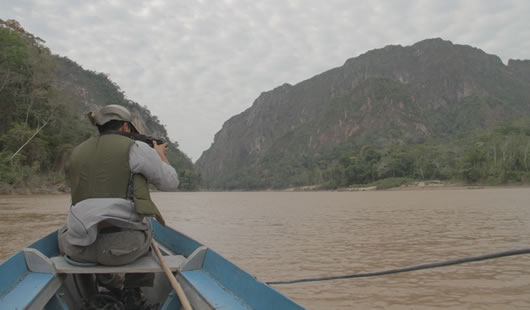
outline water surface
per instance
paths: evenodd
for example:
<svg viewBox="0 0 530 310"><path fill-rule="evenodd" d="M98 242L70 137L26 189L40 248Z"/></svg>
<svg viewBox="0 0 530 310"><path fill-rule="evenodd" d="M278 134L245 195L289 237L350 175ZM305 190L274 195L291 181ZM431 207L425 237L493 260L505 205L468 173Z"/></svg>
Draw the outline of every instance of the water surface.
<svg viewBox="0 0 530 310"><path fill-rule="evenodd" d="M530 247L530 188L501 189L392 191L376 192L316 192L298 193L276 192L228 193L154 193L153 198L160 208L169 225L207 245L263 281L276 281L374 271L462 257L515 248ZM526 309L530 307L530 254L455 266L377 277L275 286L279 290L310 309L439 309L454 308L477 309ZM0 260L5 259L23 246L56 229L65 221L69 200L68 195L53 196L0 196Z"/></svg>

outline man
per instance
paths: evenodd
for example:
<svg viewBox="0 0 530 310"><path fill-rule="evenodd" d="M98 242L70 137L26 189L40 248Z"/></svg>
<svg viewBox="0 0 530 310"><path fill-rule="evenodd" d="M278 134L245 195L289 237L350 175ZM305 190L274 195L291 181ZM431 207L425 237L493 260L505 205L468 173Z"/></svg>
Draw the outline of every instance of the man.
<svg viewBox="0 0 530 310"><path fill-rule="evenodd" d="M91 122L98 127L99 135L88 139L73 150L67 172L71 187L71 195L72 201L66 224L59 232L59 248L71 260L82 263L96 263L104 265L122 265L130 263L149 252L152 235L152 229L148 216L154 216L159 222L164 223L160 213L149 195L148 183L152 184L160 190L167 191L175 191L179 183L177 173L167 160L167 143L159 145L154 140L152 149L147 143L133 140L127 136L133 133L138 133L129 111L122 106L108 105L95 112L90 112L88 116ZM121 287L133 289L137 295L141 286L153 286L154 274L126 274L123 284L123 277L115 277L102 281L117 289Z"/></svg>

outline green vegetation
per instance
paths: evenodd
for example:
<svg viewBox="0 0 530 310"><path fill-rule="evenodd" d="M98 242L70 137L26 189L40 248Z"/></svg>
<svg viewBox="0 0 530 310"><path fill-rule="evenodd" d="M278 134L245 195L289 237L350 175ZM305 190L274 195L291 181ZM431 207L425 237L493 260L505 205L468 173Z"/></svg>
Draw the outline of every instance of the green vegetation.
<svg viewBox="0 0 530 310"><path fill-rule="evenodd" d="M64 167L73 147L96 133L96 129L90 125L83 115L87 110L110 104L119 104L125 106L141 119L146 131L156 135L167 136L166 130L146 108L126 98L123 92L105 74L86 71L69 59L52 55L42 40L25 31L16 21L10 20L6 21L0 20L0 112L0 180L0 194L14 190L39 191L65 190ZM190 159L179 150L177 142L171 142L169 150L168 159L178 172L181 180L180 189L185 190L196 190L199 186L199 177L195 172Z"/></svg>
<svg viewBox="0 0 530 310"><path fill-rule="evenodd" d="M492 129L478 133L474 131L463 137L444 141L432 140L422 144L404 145L395 145L379 150L368 148L357 151L353 149L343 151L341 156L335 160L325 174L325 187L330 188L346 187L358 184L369 184L380 189L394 187L412 183L413 181L438 180L453 182L464 182L470 184L485 184L490 185L527 183L530 177L530 120L526 119L499 125Z"/></svg>
<svg viewBox="0 0 530 310"><path fill-rule="evenodd" d="M367 146L361 147L341 146L324 156L319 153L309 154L283 154L272 157L266 156L264 161L257 162L227 178L225 183L219 184L226 189L237 189L256 190L268 188L277 189L315 185L322 189L333 189L349 187L368 187L375 186L378 190L405 185L420 181L437 180L445 182L492 185L509 184L526 184L530 179L530 118L502 124L488 130L477 130L453 139L438 140L432 139L421 144L393 145L383 147Z"/></svg>

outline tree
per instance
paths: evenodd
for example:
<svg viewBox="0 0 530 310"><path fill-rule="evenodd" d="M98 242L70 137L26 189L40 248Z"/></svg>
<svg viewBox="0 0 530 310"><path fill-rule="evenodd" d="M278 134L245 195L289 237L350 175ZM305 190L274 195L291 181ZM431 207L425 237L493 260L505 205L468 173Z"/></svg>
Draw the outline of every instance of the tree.
<svg viewBox="0 0 530 310"><path fill-rule="evenodd" d="M362 152L362 158L368 168L369 178L366 182L374 182L377 178L377 166L379 163L381 159L381 154L374 149L373 147L368 146L364 148L363 148L361 154Z"/></svg>
<svg viewBox="0 0 530 310"><path fill-rule="evenodd" d="M465 154L463 159L462 166L462 173L463 177L467 182L474 183L478 181L485 176L486 168L485 164L487 159L486 154L482 148L481 149L482 144L476 144L470 151Z"/></svg>
<svg viewBox="0 0 530 310"><path fill-rule="evenodd" d="M414 160L410 154L400 148L393 148L386 154L387 162L384 173L383 172L384 177L408 177L413 175Z"/></svg>

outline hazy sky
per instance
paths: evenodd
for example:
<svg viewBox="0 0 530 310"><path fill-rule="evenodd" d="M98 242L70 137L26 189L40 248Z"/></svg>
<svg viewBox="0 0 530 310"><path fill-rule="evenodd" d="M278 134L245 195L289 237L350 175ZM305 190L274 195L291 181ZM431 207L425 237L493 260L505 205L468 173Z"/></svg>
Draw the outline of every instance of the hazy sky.
<svg viewBox="0 0 530 310"><path fill-rule="evenodd" d="M341 65L348 59L370 50L391 44L408 45L427 38L439 37L460 44L468 44L501 57L505 63L509 59L530 59L530 1L524 0L441 0L437 1L419 0L358 1L354 0L247 0L152 0L148 1L128 0L1 0L0 5L0 19L16 19L28 31L42 38L53 53L68 57L88 69L109 74L110 78L117 83L130 99L148 107L165 124L171 138L179 142L181 149L195 161L212 144L214 135L226 120L250 107L261 92L270 90L284 83L294 84L327 70Z"/></svg>

